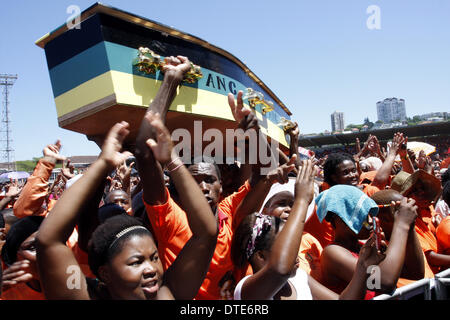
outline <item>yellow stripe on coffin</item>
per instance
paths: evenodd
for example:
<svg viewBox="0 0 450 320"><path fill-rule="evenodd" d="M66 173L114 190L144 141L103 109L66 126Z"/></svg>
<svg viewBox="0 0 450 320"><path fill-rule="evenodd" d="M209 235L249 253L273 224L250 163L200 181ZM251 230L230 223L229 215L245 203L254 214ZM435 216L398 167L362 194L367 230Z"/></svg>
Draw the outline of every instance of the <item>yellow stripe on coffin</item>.
<svg viewBox="0 0 450 320"><path fill-rule="evenodd" d="M59 123L67 126L67 118L71 122L82 119L100 110L116 105L130 105L145 108L149 105L159 89L161 81L154 79L116 71L109 71L96 77L55 98ZM180 86L176 97L169 110L194 114L201 116L234 121L227 99L227 96L209 91L185 86ZM278 126L266 118L259 112L255 110L260 123L262 132L286 146L288 145L284 131Z"/></svg>

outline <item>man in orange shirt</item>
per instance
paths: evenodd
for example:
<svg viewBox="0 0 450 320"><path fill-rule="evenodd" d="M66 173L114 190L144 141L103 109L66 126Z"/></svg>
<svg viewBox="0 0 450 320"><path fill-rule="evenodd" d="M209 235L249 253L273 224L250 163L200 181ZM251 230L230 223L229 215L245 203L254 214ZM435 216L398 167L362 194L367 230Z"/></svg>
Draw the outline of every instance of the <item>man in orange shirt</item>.
<svg viewBox="0 0 450 320"><path fill-rule="evenodd" d="M165 185L163 168L155 159L151 149L151 139L156 141L155 130L145 117L142 122L137 136L135 154L137 166L143 187L143 198L148 216L156 239L158 243L158 250L165 269L171 264L192 234L188 225L186 214L178 203L174 201ZM221 298L220 289L221 280L232 272L238 277L247 270L235 270L230 255L230 250L233 232L243 217L239 215L238 207L245 195L253 188L265 188L266 184L271 183L264 177L255 175L234 193L220 202L222 188L220 171L215 163L200 162L188 165L188 169L199 185L212 210L216 217L219 228L219 233L216 247L209 270L196 298L197 299L212 299L216 300ZM161 120L165 122L168 109L176 94L177 87L183 79L184 75L190 68L190 61L185 57L168 57L163 70L164 79L158 92L148 109L147 114L151 112L160 113ZM233 95L229 96L229 103L236 120L244 131L251 128L259 130L258 120L251 110L243 106L242 97L243 93L239 91L236 107ZM169 173L179 168L169 163L166 169ZM253 212L258 210L258 204L251 204L254 208ZM264 199L260 199L259 207ZM174 155L174 161L179 159Z"/></svg>
<svg viewBox="0 0 450 320"><path fill-rule="evenodd" d="M427 261L424 254L417 234L414 227L409 230L406 242L406 249L403 269L397 282L397 288L423 278L433 278L434 274ZM392 189L388 189L377 192L371 197L379 206L378 217L380 221L381 230L384 231L386 242L390 242L392 238L398 236L393 234L395 219L395 206L391 203L401 201L404 197L398 192Z"/></svg>
<svg viewBox="0 0 450 320"><path fill-rule="evenodd" d="M441 191L441 185L439 179L428 173L422 170L417 170L412 175L403 171L399 172L392 181L391 188L401 193L403 196L412 198L416 201L419 216L416 220L415 229L419 237L420 242L428 263L434 273L447 269L450 265L450 255L438 253L438 248L437 241L434 230L435 228L432 221L434 211L431 205Z"/></svg>

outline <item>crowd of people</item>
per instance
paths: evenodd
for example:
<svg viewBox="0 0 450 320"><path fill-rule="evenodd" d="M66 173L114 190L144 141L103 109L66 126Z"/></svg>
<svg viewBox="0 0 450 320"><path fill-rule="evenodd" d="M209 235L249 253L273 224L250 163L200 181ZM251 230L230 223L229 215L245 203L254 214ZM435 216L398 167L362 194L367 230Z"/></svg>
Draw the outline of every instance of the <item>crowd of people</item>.
<svg viewBox="0 0 450 320"><path fill-rule="evenodd" d="M129 133L129 124L123 121L116 123L105 137L99 156L85 171L77 171L60 152L61 141L47 145L32 174L23 185L15 181L5 184L0 205L0 242L1 256L0 299L5 300L41 300L45 299L82 300L105 299L212 300L300 300L369 299L424 278L429 278L450 267L450 188L447 157L448 141L440 144L440 155L415 154L406 148L408 138L399 132L394 135L389 148L382 147L376 136L371 135L362 146L358 140L353 151L324 153L302 161L298 153L299 125L288 130L290 145L289 152L272 154L278 161L278 167L263 171L264 163L217 164L203 159L184 164L175 151L169 130L165 126L167 112L190 65L188 57L167 57L162 84L143 117L133 149L125 150L123 143ZM245 106L240 91L236 97L230 93L227 99L238 129L260 131L258 119L253 111ZM50 183L50 176L57 163L64 163L58 178ZM246 147L267 148L262 140L256 145Z"/></svg>

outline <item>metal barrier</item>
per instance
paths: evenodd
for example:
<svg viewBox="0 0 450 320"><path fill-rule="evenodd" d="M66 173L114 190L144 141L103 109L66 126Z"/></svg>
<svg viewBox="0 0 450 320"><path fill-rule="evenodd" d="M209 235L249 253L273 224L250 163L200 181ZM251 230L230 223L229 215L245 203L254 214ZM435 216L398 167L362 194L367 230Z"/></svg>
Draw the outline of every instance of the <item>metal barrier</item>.
<svg viewBox="0 0 450 320"><path fill-rule="evenodd" d="M434 292L434 300L448 300L447 287L450 287L450 269L448 269L435 275L435 277L429 279L425 278L417 281L408 285L398 288L391 294L383 294L375 297L371 300L407 300L422 294L424 300L433 300L433 290Z"/></svg>

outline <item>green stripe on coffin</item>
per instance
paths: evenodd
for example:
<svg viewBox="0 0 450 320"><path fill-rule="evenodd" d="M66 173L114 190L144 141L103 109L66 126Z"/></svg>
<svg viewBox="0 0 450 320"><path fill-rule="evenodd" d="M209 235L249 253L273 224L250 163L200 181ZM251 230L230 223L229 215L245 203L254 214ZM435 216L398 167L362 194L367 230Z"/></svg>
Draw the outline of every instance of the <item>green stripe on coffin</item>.
<svg viewBox="0 0 450 320"><path fill-rule="evenodd" d="M185 55L194 63L201 66L203 77L193 84L183 83L167 117L167 126L172 130L181 127L192 131L194 121L202 121L203 129L216 128L223 131L228 128L234 128L235 124L227 100L227 94L251 88L264 94L264 99L273 102L274 110L263 115L259 104L255 107L264 133L287 147L284 131L278 125L282 117L289 119L291 113L269 88L239 60L231 54L200 39L157 23L104 5L96 4L81 13L81 28L69 30L64 25L38 40L37 44L45 49L57 112L59 125L63 128L85 134L98 143L116 121L127 120L131 126L130 142L134 139L141 120L146 108L152 101L161 83L163 75L158 72L154 74L146 74L140 71L133 64L138 55L138 48L142 46L149 48L163 57L171 55Z"/></svg>

